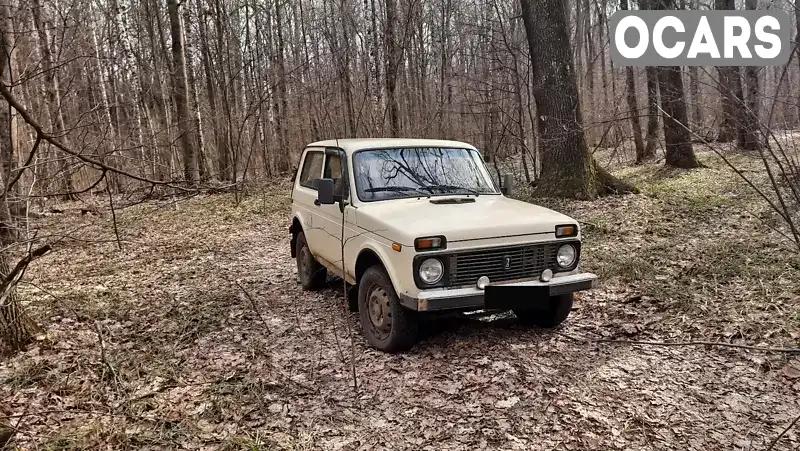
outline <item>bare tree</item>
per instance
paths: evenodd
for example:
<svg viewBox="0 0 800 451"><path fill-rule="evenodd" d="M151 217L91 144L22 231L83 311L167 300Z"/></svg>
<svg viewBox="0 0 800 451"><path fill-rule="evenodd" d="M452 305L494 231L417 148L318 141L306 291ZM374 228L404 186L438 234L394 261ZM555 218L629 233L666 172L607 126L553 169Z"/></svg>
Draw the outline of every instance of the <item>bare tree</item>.
<svg viewBox="0 0 800 451"><path fill-rule="evenodd" d="M42 68L46 78L46 88L48 102L50 123L54 126L56 134L66 135L66 128L62 109L61 92L58 75L58 71L55 66L51 47L50 32L52 25L48 20L41 0L33 0L32 10L34 23L37 33L39 49L42 59ZM64 199L73 200L75 191L71 169L67 159L61 159L59 164L63 182L62 187Z"/></svg>
<svg viewBox="0 0 800 451"><path fill-rule="evenodd" d="M588 151L583 131L581 109L578 99L578 90L574 67L571 57L565 10L561 0L521 0L523 18L527 34L529 49L534 70L534 93L539 120L540 140L540 152L542 156L542 169L540 182L541 194L592 199L603 194L632 191L633 188L615 178L598 166Z"/></svg>
<svg viewBox="0 0 800 451"><path fill-rule="evenodd" d="M187 181L194 182L199 181L200 177L196 145L197 141L194 137L193 122L189 104L189 92L184 49L184 33L181 14L179 10L180 6L178 0L167 0L167 4L170 22L170 29L172 41L172 50L173 68L172 81L173 91L172 96L177 112L178 129L180 144L184 160L184 176Z"/></svg>
<svg viewBox="0 0 800 451"><path fill-rule="evenodd" d="M677 66L661 66L657 68L663 120L664 137L666 150L666 165L683 168L694 168L700 166L693 149L692 144L691 130L688 118L681 68ZM656 5L651 9L670 9L669 0L654 0Z"/></svg>

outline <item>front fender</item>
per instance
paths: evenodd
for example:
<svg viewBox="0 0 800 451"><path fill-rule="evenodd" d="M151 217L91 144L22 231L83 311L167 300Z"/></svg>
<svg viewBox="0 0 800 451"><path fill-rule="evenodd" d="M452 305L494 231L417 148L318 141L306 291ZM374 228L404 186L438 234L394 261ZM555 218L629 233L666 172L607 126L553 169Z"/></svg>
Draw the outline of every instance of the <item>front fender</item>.
<svg viewBox="0 0 800 451"><path fill-rule="evenodd" d="M407 293L409 288L405 281L411 278L413 284L413 279L411 271L411 260L414 256L404 248L402 252L397 252L392 249L390 244L369 242L362 245L358 256L350 262L352 266L350 270L352 274L356 274L355 267L356 263L361 253L368 250L373 252L377 256L385 270L389 276L394 289L398 296Z"/></svg>

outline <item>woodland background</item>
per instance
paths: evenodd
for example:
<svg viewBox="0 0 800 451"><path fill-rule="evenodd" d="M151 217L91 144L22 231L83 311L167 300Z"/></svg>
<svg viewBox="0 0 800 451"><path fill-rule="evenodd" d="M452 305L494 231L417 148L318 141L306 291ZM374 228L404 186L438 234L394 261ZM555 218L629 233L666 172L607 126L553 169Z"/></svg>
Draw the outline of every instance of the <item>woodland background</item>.
<svg viewBox="0 0 800 451"><path fill-rule="evenodd" d="M800 8L789 0L0 0L0 276L0 340L6 353L0 361L0 440L28 448L356 449L393 445L417 449L532 449L797 449L800 400L800 232L800 135ZM357 320L342 307L341 284L313 295L299 290L288 248L288 186L304 144L321 139L389 136L451 139L473 143L485 153L495 174L514 173L518 182L517 197L557 209L579 220L585 237L581 266L600 275L601 286L580 297L566 327L552 334L516 329L505 316L440 324L414 352L402 357L375 354L357 336ZM619 9L778 9L793 17L792 59L785 66L615 68L609 56L608 18Z"/></svg>

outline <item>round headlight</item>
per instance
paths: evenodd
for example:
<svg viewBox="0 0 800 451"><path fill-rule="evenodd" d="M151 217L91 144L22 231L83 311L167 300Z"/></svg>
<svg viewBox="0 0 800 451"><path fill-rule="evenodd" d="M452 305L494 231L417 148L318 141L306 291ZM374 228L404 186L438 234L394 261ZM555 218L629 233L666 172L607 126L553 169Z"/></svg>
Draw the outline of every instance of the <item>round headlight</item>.
<svg viewBox="0 0 800 451"><path fill-rule="evenodd" d="M557 252L557 262L559 266L563 268L567 268L571 267L574 263L576 258L576 252L575 247L569 244L565 244L560 247Z"/></svg>
<svg viewBox="0 0 800 451"><path fill-rule="evenodd" d="M441 261L433 257L422 262L419 268L419 276L422 281L428 284L434 284L440 281L443 276L443 265Z"/></svg>

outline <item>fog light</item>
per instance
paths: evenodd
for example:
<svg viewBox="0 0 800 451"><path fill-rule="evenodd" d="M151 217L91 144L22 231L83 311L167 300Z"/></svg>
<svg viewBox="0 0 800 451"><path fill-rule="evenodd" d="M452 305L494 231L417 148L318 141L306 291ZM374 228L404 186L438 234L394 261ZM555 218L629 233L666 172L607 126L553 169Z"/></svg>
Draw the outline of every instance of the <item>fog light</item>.
<svg viewBox="0 0 800 451"><path fill-rule="evenodd" d="M551 269L546 269L541 273L540 278L541 282L548 282L552 279L553 273Z"/></svg>
<svg viewBox="0 0 800 451"><path fill-rule="evenodd" d="M477 284L477 288L483 290L490 282L489 278L486 276L482 276L478 279Z"/></svg>

